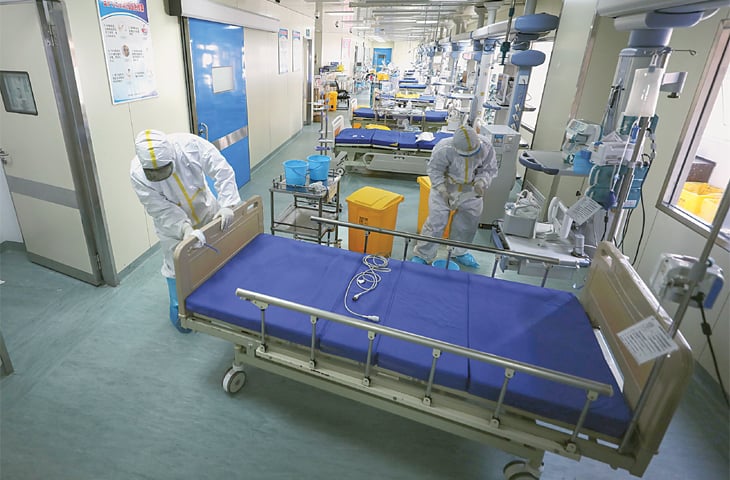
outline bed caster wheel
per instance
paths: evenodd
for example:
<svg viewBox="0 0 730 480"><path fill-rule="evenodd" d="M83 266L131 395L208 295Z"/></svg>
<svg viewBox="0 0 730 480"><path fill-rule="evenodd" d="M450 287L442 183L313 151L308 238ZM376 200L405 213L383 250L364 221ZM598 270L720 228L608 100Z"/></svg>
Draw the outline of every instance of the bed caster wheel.
<svg viewBox="0 0 730 480"><path fill-rule="evenodd" d="M516 460L506 464L503 470L505 480L539 480L539 474L534 474L534 469L525 462L520 460Z"/></svg>
<svg viewBox="0 0 730 480"><path fill-rule="evenodd" d="M345 168L341 167L337 167L335 171L336 175L340 176L344 176L345 174Z"/></svg>
<svg viewBox="0 0 730 480"><path fill-rule="evenodd" d="M232 367L228 369L222 380L222 385L225 392L232 394L236 393L242 389L246 382L246 375L245 371L241 370L237 370Z"/></svg>

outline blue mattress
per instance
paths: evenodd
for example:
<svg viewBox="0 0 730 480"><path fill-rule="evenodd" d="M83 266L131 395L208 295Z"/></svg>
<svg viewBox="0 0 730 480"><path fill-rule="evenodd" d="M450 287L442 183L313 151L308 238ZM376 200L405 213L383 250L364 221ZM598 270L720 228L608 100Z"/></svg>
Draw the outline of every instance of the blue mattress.
<svg viewBox="0 0 730 480"><path fill-rule="evenodd" d="M373 109L364 107L361 107L354 110L353 115L355 117L366 118L371 119L375 119L377 116L376 112Z"/></svg>
<svg viewBox="0 0 730 480"><path fill-rule="evenodd" d="M447 111L433 110L428 110L425 112L426 122L430 122L437 123L446 122L447 117L448 113Z"/></svg>
<svg viewBox="0 0 730 480"><path fill-rule="evenodd" d="M371 144L373 135L376 130L366 129L347 128L340 131L340 132L336 137L334 142L338 145L359 145L370 146Z"/></svg>
<svg viewBox="0 0 730 480"><path fill-rule="evenodd" d="M411 132L398 132L398 141L399 149L404 150L418 150L418 145L416 140L417 136L417 133Z"/></svg>
<svg viewBox="0 0 730 480"><path fill-rule="evenodd" d="M417 100L420 102L429 103L434 103L436 99L436 97L431 95L420 95Z"/></svg>
<svg viewBox="0 0 730 480"><path fill-rule="evenodd" d="M448 138L453 136L453 133L441 132L436 132L432 135L434 135L434 139L429 141L423 140L417 142L419 150L424 151L432 151L436 144L443 139Z"/></svg>
<svg viewBox="0 0 730 480"><path fill-rule="evenodd" d="M417 79L413 77L405 77L399 82L404 83L417 83Z"/></svg>
<svg viewBox="0 0 730 480"><path fill-rule="evenodd" d="M586 427L619 438L629 423L630 413L604 360L587 318L576 298L569 293L390 259L391 272L382 273L382 282L376 290L348 304L359 313L379 316L382 325L527 362L613 385L614 397L598 399L588 414ZM346 287L355 272L364 270L361 254L265 234L261 234L186 299L186 309L257 332L260 328L260 310L235 296L235 288L243 288L311 306L348 315L342 302ZM517 373L510 383L506 404L560 421L575 423L585 399L585 392ZM503 370L455 355L443 354L438 363L435 383L496 401L503 379ZM382 368L427 381L432 359L431 349L379 335L375 340L373 362ZM331 322L319 321L316 330L316 343L322 350L361 362L366 359L368 343L366 332ZM307 346L311 338L311 325L306 315L271 307L267 310L267 334Z"/></svg>
<svg viewBox="0 0 730 480"><path fill-rule="evenodd" d="M413 83L403 82L399 82L399 88L405 89L422 90L426 89L428 87L424 84Z"/></svg>
<svg viewBox="0 0 730 480"><path fill-rule="evenodd" d="M375 147L381 147L397 149L399 145L399 132L390 130L382 130L376 129L373 134L371 144Z"/></svg>

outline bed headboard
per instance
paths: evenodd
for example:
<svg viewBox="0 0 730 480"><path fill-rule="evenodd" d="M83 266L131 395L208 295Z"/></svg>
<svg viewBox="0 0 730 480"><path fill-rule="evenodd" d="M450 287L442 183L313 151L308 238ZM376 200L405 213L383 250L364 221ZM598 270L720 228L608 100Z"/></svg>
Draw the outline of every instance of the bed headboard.
<svg viewBox="0 0 730 480"><path fill-rule="evenodd" d="M207 248L193 248L197 240L193 237L180 242L174 251L174 262L176 274L176 284L179 306L179 314L185 316L185 298L201 284L212 275L254 238L263 231L263 204L260 196L253 196L238 206L234 208L234 218L231 225L222 232L220 228L220 220L217 219L201 227L208 243L216 248L219 253Z"/></svg>
<svg viewBox="0 0 730 480"><path fill-rule="evenodd" d="M336 137L344 127L345 123L344 119L342 115L338 115L332 122L332 127L333 137Z"/></svg>
<svg viewBox="0 0 730 480"><path fill-rule="evenodd" d="M633 410L637 404L655 361L638 365L618 337L618 332L652 315L668 330L672 320L623 254L610 242L602 242L598 247L591 266L586 284L580 295L580 301L594 325L600 328L624 377L624 396ZM650 459L657 449L690 379L694 363L691 351L682 334L678 332L674 339L680 349L665 357L657 382L647 398L647 403L639 419L637 436L638 457L648 454Z"/></svg>

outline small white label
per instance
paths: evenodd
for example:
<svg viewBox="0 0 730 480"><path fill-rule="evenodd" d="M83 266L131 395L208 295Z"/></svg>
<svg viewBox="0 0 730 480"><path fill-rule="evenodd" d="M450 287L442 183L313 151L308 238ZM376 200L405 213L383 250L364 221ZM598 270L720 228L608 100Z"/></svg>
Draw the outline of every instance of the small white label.
<svg viewBox="0 0 730 480"><path fill-rule="evenodd" d="M578 201L569 208L567 212L567 215L572 218L577 225L581 225L591 218L602 208L601 205L596 202L588 196L583 196L578 199Z"/></svg>
<svg viewBox="0 0 730 480"><path fill-rule="evenodd" d="M674 341L662 327L654 316L650 316L617 334L620 339L639 365L679 349Z"/></svg>

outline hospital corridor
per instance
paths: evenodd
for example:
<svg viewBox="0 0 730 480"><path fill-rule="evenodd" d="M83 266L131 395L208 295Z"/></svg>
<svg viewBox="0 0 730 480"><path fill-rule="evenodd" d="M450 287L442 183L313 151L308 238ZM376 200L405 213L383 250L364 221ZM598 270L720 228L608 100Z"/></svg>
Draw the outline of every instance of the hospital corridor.
<svg viewBox="0 0 730 480"><path fill-rule="evenodd" d="M730 158L730 0L354 0L96 0L0 0L0 479L187 479L724 480L730 477Z"/></svg>

